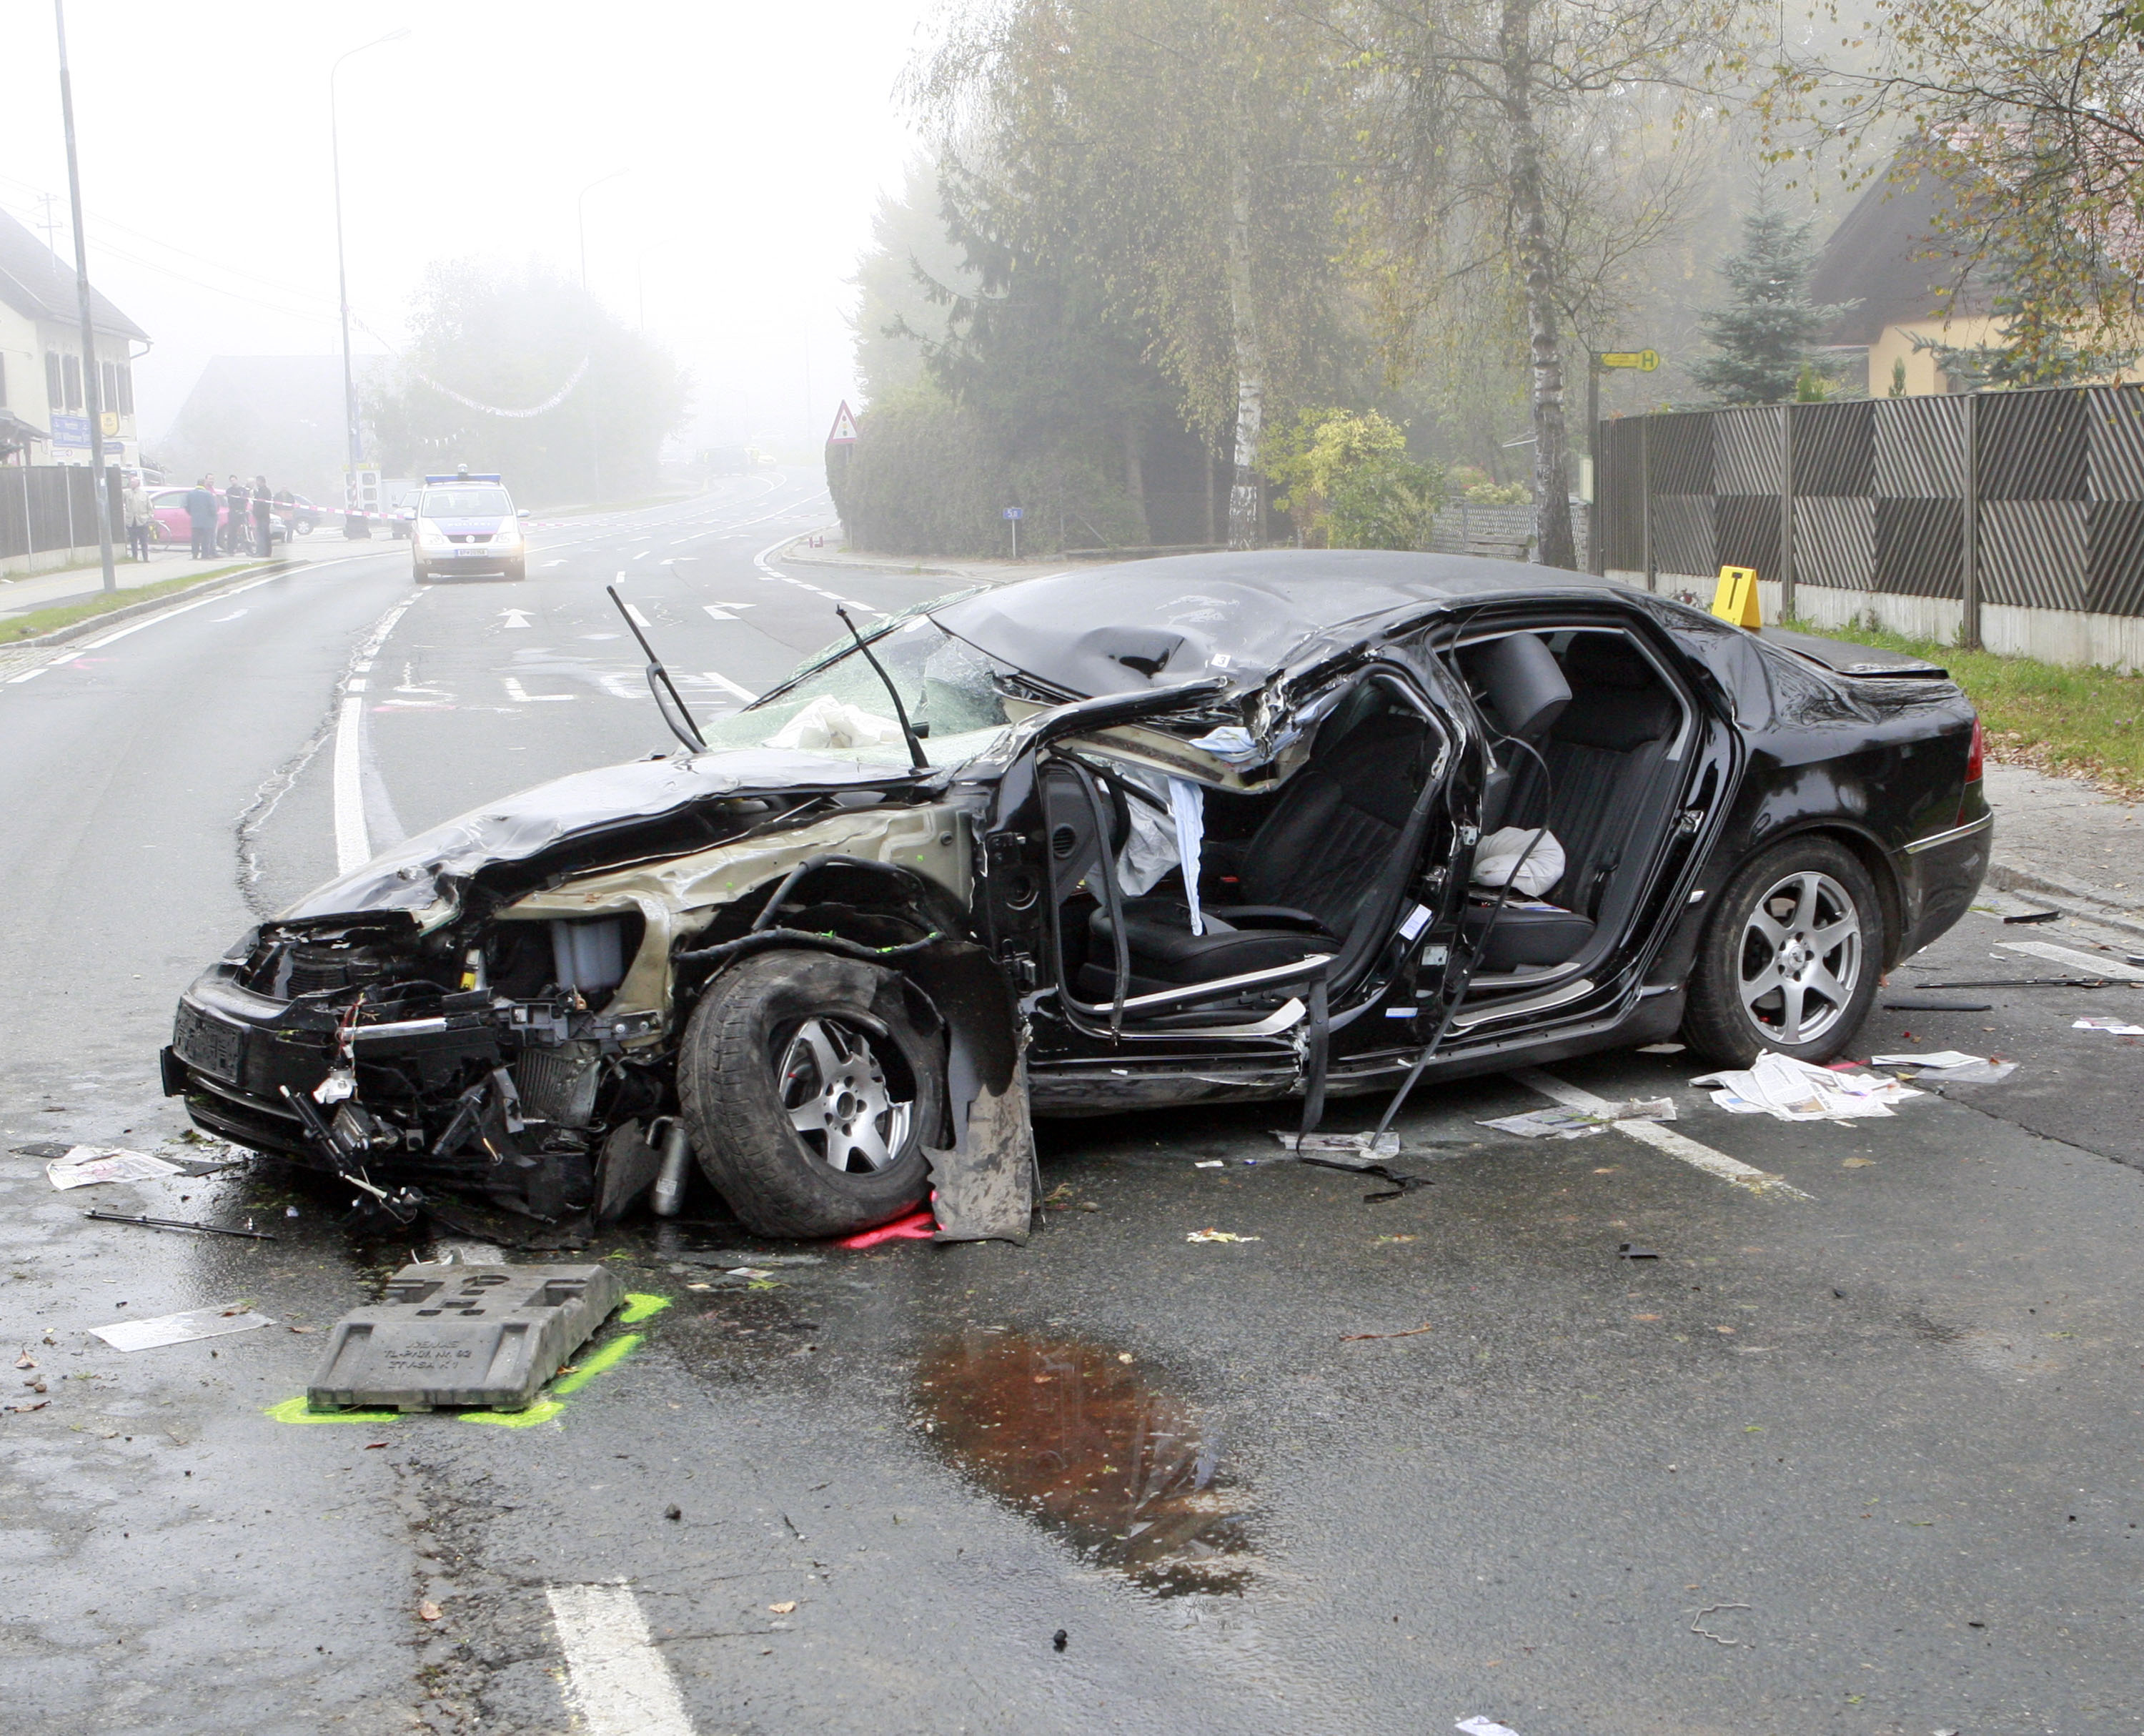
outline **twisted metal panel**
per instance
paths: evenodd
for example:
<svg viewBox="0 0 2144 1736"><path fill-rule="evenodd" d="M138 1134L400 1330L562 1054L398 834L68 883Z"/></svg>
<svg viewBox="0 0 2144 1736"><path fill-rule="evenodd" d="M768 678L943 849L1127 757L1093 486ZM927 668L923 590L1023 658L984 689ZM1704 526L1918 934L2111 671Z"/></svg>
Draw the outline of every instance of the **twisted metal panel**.
<svg viewBox="0 0 2144 1736"><path fill-rule="evenodd" d="M1983 501L2080 501L2087 498L2087 430L2089 417L2086 393L2077 388L1980 394L1978 404L1979 491Z"/></svg>
<svg viewBox="0 0 2144 1736"><path fill-rule="evenodd" d="M1715 551L1719 564L1754 568L1763 579L1776 578L1779 547L1780 508L1777 494L1720 494L1714 499Z"/></svg>
<svg viewBox="0 0 2144 1736"><path fill-rule="evenodd" d="M1852 589L1870 588L1874 567L1874 501L1868 497L1821 496L1796 500L1794 533L1794 557L1797 583Z"/></svg>
<svg viewBox="0 0 2144 1736"><path fill-rule="evenodd" d="M1771 406L1749 406L1712 412L1713 465L1712 487L1721 496L1776 494L1781 484L1780 409Z"/></svg>
<svg viewBox="0 0 2144 1736"><path fill-rule="evenodd" d="M1873 488L1878 499L1958 499L1963 495L1963 399L1943 395L1876 400L1873 405Z"/></svg>
<svg viewBox="0 0 2144 1736"><path fill-rule="evenodd" d="M1874 589L1893 594L1958 598L1962 596L1963 504L1958 499L1878 498L1874 501Z"/></svg>
<svg viewBox="0 0 2144 1736"><path fill-rule="evenodd" d="M2095 500L2087 508L2087 607L2096 613L2132 616L2144 614L2144 500Z"/></svg>
<svg viewBox="0 0 2144 1736"><path fill-rule="evenodd" d="M1867 400L1792 405L1794 489L1797 496L1867 496L1872 492L1874 465L1874 404Z"/></svg>
<svg viewBox="0 0 2144 1736"><path fill-rule="evenodd" d="M2087 504L2083 501L2057 499L1984 499L1979 507L1979 566L1982 597L1986 602L2052 609L2081 610L2086 607Z"/></svg>
<svg viewBox="0 0 2144 1736"><path fill-rule="evenodd" d="M2144 386L2130 385L2090 392L2088 395L2087 459L2091 498L2099 501L2144 501Z"/></svg>
<svg viewBox="0 0 2144 1736"><path fill-rule="evenodd" d="M1696 412L1657 415L1647 419L1652 428L1650 459L1651 485L1656 499L1662 495L1710 495L1714 489L1712 412Z"/></svg>
<svg viewBox="0 0 2144 1736"><path fill-rule="evenodd" d="M1655 496L1653 507L1653 565L1657 571L1704 575L1714 573L1718 564L1713 532L1713 501L1706 495Z"/></svg>

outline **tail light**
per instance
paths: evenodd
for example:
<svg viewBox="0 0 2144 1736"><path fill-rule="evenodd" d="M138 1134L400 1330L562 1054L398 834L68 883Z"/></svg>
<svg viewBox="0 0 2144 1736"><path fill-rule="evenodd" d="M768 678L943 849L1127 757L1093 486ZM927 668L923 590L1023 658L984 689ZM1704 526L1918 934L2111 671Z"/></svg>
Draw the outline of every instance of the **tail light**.
<svg viewBox="0 0 2144 1736"><path fill-rule="evenodd" d="M1982 781L1983 773L1984 743L1983 727L1980 719L1976 714L1973 722L1964 778L1968 784Z"/></svg>

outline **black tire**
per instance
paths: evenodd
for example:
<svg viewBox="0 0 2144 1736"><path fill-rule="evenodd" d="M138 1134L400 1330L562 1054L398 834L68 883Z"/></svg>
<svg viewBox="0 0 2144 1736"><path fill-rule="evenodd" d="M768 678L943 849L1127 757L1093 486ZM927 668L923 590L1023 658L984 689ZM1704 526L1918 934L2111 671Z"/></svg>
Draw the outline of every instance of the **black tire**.
<svg viewBox="0 0 2144 1736"><path fill-rule="evenodd" d="M506 578L510 580L519 582L526 580L526 568L525 561L509 563L504 569Z"/></svg>
<svg viewBox="0 0 2144 1736"><path fill-rule="evenodd" d="M413 563L413 579L414 583L422 583L429 581L432 575L429 568L421 563Z"/></svg>
<svg viewBox="0 0 2144 1736"><path fill-rule="evenodd" d="M1685 1015L1683 1034L1693 1049L1712 1062L1742 1068L1766 1049L1815 1064L1834 1059L1850 1044L1870 1009L1887 955L1885 916L1873 880L1857 856L1833 840L1813 836L1784 841L1744 864L1724 889L1700 945Z"/></svg>
<svg viewBox="0 0 2144 1736"><path fill-rule="evenodd" d="M929 1184L924 1142L937 1139L945 1104L940 1042L926 1007L912 1006L896 974L861 962L801 950L764 953L747 959L711 984L688 1023L677 1064L677 1084L685 1120L701 1168L746 1226L767 1237L822 1238L852 1233L891 1220L924 1202ZM886 1111L806 1135L795 1123L825 1106L884 1102ZM834 1156L870 1165L851 1138L876 1145L889 1157L881 1168L836 1168ZM831 1053L858 1092L820 1077L819 1058Z"/></svg>

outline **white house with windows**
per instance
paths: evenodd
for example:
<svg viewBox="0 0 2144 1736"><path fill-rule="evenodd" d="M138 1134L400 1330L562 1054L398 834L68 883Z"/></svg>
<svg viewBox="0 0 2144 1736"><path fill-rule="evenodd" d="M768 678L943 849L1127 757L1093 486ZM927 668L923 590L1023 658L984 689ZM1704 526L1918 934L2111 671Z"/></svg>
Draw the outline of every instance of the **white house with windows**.
<svg viewBox="0 0 2144 1736"><path fill-rule="evenodd" d="M4 211L0 211L0 464L88 464L91 461L90 416L102 414L107 462L132 469L141 462L131 362L148 348L148 335L92 286L92 317L98 354L86 373L74 270L33 232Z"/></svg>

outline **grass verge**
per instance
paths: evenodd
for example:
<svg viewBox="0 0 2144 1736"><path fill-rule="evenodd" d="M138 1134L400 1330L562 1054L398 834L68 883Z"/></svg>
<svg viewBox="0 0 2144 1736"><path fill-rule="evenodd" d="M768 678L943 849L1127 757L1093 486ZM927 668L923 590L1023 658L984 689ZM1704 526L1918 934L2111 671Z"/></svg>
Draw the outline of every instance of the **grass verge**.
<svg viewBox="0 0 2144 1736"><path fill-rule="evenodd" d="M1885 631L1857 627L1820 627L1808 622L1784 622L1797 629L1918 656L1946 667L1980 711L1992 757L2062 776L2081 776L2126 801L2144 800L2144 675L2126 675L2100 667L2055 665L2025 657L1973 652Z"/></svg>
<svg viewBox="0 0 2144 1736"><path fill-rule="evenodd" d="M33 611L0 622L0 645L35 637L123 608L201 584L208 580L244 570L256 563L241 563L146 585L128 588L84 602Z"/></svg>

